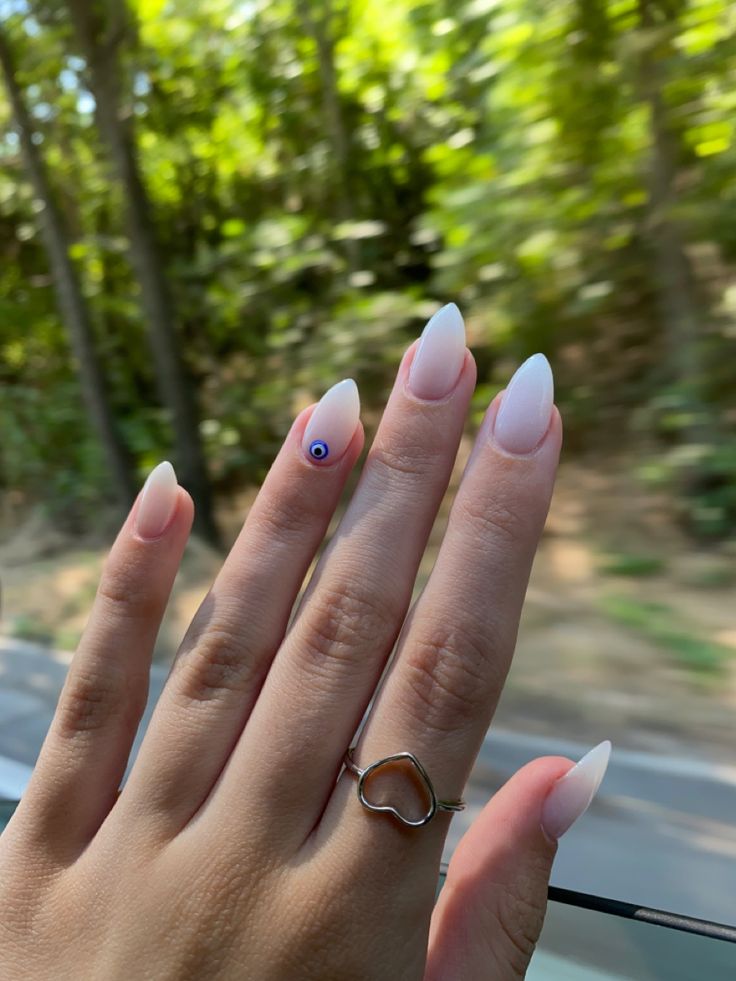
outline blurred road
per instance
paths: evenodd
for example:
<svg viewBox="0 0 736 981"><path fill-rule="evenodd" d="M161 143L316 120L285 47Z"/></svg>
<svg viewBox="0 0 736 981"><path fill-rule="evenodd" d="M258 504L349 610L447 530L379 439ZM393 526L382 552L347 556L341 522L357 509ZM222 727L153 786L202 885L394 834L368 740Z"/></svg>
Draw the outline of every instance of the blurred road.
<svg viewBox="0 0 736 981"><path fill-rule="evenodd" d="M717 766L703 760L671 758L619 750L615 747L602 788L586 816L562 839L553 877L556 885L723 922L736 923L736 751L733 767ZM0 756L32 766L47 730L71 655L0 637ZM454 817L446 851L447 859L464 830L496 788L527 761L542 754L561 754L577 760L589 747L491 729L466 792L468 809ZM550 951L591 948L591 964L610 940L612 968L621 955L621 937L614 941L598 935L596 923L612 919L593 913L594 923L580 935L580 912L560 909L550 919L545 937ZM710 980L736 977L736 947L715 943L731 961L727 974L713 968L709 974L680 973L691 969L669 930L633 925L648 932L645 948L655 952L659 943L674 957L669 973L634 973L623 977ZM154 665L147 710L136 740L136 750L168 671Z"/></svg>

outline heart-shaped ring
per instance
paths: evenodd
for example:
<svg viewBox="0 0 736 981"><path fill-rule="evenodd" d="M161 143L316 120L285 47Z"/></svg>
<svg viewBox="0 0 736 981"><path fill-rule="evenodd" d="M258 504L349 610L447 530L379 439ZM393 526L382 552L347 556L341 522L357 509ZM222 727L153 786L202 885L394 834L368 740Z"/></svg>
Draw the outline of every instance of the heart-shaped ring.
<svg viewBox="0 0 736 981"><path fill-rule="evenodd" d="M459 811L465 809L465 802L461 800L444 801L437 798L430 778L425 769L413 753L404 751L379 759L365 768L358 767L353 758L355 747L351 747L345 755L344 762L347 769L358 777L357 791L360 802L367 810L377 813L388 813L398 821L408 827L420 827L429 823L438 811ZM410 761L427 793L429 801L427 812L419 820L412 820L406 817L396 808L391 805L378 805L370 802L365 795L365 783L367 778L381 767L400 760Z"/></svg>

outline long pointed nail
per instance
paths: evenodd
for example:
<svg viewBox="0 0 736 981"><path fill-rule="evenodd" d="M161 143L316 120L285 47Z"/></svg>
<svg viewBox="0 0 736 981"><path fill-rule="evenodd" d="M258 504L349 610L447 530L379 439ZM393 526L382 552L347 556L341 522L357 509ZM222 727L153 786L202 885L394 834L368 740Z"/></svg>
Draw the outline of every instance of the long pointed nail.
<svg viewBox="0 0 736 981"><path fill-rule="evenodd" d="M350 444L359 421L360 411L360 401L357 385L353 379L345 379L331 387L322 397L313 412L306 427L302 444L304 453L311 462L323 463L333 463L340 458Z"/></svg>
<svg viewBox="0 0 736 981"><path fill-rule="evenodd" d="M524 454L534 449L545 434L549 426L554 397L554 385L552 372L549 362L543 354L538 353L526 360L517 370L510 381L503 396L495 421L494 436L502 448L513 454Z"/></svg>
<svg viewBox="0 0 736 981"><path fill-rule="evenodd" d="M164 460L151 471L142 489L135 522L135 529L140 538L153 539L160 536L168 525L174 511L177 499L178 485L174 468L170 462Z"/></svg>
<svg viewBox="0 0 736 981"><path fill-rule="evenodd" d="M542 827L546 835L554 840L559 839L588 808L600 785L608 765L611 749L611 742L606 740L592 749L574 766L554 784L543 805L542 814Z"/></svg>
<svg viewBox="0 0 736 981"><path fill-rule="evenodd" d="M457 306L453 303L448 303L437 311L428 322L422 333L420 343L410 368L408 383L413 393L421 399L435 399L442 398L450 392L459 378L465 356L465 331L463 318Z"/></svg>

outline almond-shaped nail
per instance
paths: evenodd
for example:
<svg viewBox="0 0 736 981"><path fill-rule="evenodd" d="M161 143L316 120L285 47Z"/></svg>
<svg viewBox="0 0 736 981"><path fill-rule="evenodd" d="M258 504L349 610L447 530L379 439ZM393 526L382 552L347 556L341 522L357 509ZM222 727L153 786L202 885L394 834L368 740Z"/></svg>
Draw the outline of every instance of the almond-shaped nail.
<svg viewBox="0 0 736 981"><path fill-rule="evenodd" d="M345 379L331 387L322 397L312 413L305 430L302 446L304 452L310 461L320 463L333 463L340 458L350 444L359 421L360 411L360 403L357 385L353 379Z"/></svg>
<svg viewBox="0 0 736 981"><path fill-rule="evenodd" d="M464 362L466 345L464 321L458 307L453 303L448 303L437 311L428 322L422 333L419 345L411 365L408 381L409 388L417 397L425 399L435 399L442 398L450 392L458 380Z"/></svg>
<svg viewBox="0 0 736 981"><path fill-rule="evenodd" d="M555 840L560 838L588 808L600 785L608 765L611 749L611 742L606 740L592 749L575 765L554 784L542 807L542 828L548 837Z"/></svg>
<svg viewBox="0 0 736 981"><path fill-rule="evenodd" d="M538 353L526 360L516 371L504 392L494 425L494 435L497 442L508 452L514 454L527 454L536 447L548 430L554 398L554 385L552 372L549 362L543 354Z"/></svg>
<svg viewBox="0 0 736 981"><path fill-rule="evenodd" d="M140 537L150 539L158 538L168 525L176 504L178 484L174 468L170 462L164 460L150 472L142 490L136 517L135 528Z"/></svg>

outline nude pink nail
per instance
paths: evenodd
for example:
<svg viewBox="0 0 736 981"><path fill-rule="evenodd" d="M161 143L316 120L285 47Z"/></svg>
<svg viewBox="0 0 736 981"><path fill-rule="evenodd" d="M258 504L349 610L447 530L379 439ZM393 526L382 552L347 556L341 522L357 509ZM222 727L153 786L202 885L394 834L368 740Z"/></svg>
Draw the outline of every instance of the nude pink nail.
<svg viewBox="0 0 736 981"><path fill-rule="evenodd" d="M172 464L164 460L151 471L142 489L135 522L135 530L140 537L150 539L158 538L168 525L176 505L178 486L176 475Z"/></svg>
<svg viewBox="0 0 736 981"><path fill-rule="evenodd" d="M549 427L554 398L554 387L552 371L548 361L543 354L535 354L524 362L516 371L504 392L494 425L494 436L499 445L508 452L514 454L527 454L538 445Z"/></svg>
<svg viewBox="0 0 736 981"><path fill-rule="evenodd" d="M360 411L360 403L357 385L353 379L345 379L331 387L323 396L315 408L307 424L302 443L303 450L310 462L322 464L332 464L341 457L351 442L359 421Z"/></svg>
<svg viewBox="0 0 736 981"><path fill-rule="evenodd" d="M559 839L588 808L600 785L608 765L611 749L611 742L606 740L592 749L574 766L555 783L544 802L542 812L542 827L546 835L553 840Z"/></svg>
<svg viewBox="0 0 736 981"><path fill-rule="evenodd" d="M465 357L465 330L463 318L457 306L453 303L448 303L437 311L428 322L422 333L420 343L411 365L408 381L409 388L418 397L424 399L435 399L442 398L450 392L458 380Z"/></svg>

